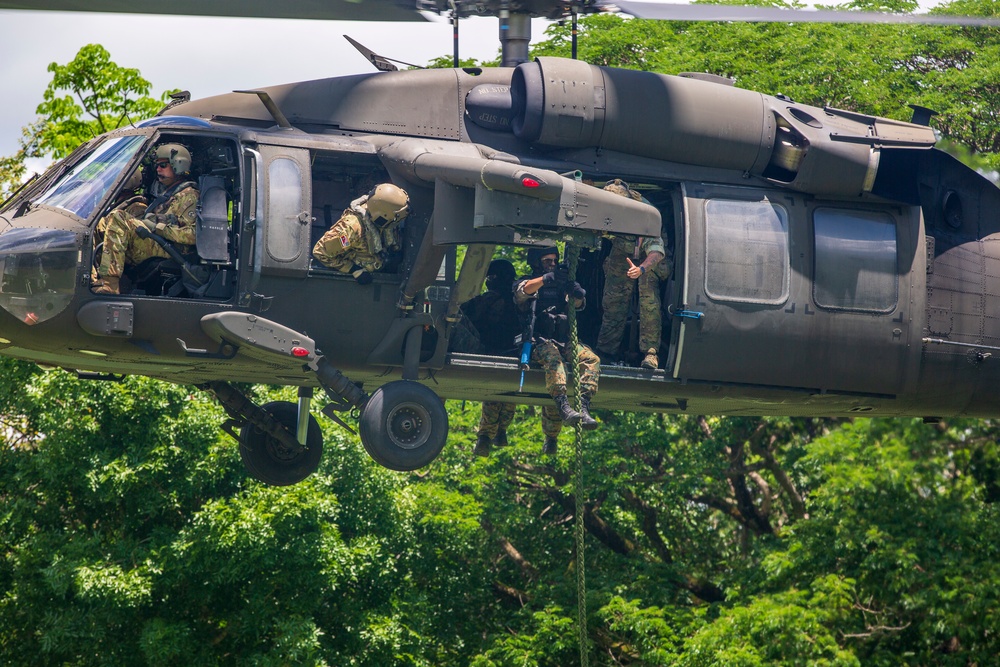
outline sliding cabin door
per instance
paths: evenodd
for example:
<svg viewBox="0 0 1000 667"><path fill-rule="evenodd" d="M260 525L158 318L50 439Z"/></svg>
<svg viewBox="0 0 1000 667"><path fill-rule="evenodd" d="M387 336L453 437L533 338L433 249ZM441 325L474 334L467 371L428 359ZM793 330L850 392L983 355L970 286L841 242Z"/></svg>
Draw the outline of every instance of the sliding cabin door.
<svg viewBox="0 0 1000 667"><path fill-rule="evenodd" d="M672 373L683 381L729 383L802 390L817 393L834 392L889 396L897 394L913 372L907 360L919 357L920 326L913 327L910 305L910 271L923 272L926 257L916 252L919 223L917 208L821 201L774 191L688 184L684 189L685 240L682 299L679 345ZM918 355L907 355L915 336Z"/></svg>

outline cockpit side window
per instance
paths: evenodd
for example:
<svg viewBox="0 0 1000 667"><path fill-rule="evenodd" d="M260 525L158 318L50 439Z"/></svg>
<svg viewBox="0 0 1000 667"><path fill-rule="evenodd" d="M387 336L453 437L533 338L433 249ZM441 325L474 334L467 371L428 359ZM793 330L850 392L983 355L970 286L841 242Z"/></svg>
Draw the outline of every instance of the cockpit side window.
<svg viewBox="0 0 1000 667"><path fill-rule="evenodd" d="M146 136L127 136L110 138L97 146L36 199L35 204L64 210L84 220L89 219L105 198L111 186L147 140Z"/></svg>

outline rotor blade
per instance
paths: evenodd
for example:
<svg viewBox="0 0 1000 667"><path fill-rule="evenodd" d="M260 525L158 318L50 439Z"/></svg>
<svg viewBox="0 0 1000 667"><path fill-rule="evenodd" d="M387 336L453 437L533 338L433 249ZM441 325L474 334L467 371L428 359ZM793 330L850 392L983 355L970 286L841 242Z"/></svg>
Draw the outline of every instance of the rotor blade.
<svg viewBox="0 0 1000 667"><path fill-rule="evenodd" d="M813 10L733 5L697 4L690 5L658 2L642 2L630 0L615 0L614 5L624 13L639 18L684 21L715 21L813 23L845 23L888 24L893 23L974 26L1000 26L1000 18L990 18L959 16L916 14L890 14L856 11Z"/></svg>
<svg viewBox="0 0 1000 667"><path fill-rule="evenodd" d="M417 12L415 0L286 0L282 3L270 0L141 0L0 0L0 9L104 12L134 14L155 14L226 17L386 21L420 21L426 19Z"/></svg>

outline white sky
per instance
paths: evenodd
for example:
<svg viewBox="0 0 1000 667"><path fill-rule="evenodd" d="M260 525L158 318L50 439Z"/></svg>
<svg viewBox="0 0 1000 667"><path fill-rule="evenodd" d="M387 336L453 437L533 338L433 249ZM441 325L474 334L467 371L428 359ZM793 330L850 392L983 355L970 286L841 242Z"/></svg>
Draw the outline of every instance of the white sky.
<svg viewBox="0 0 1000 667"><path fill-rule="evenodd" d="M105 47L117 65L136 68L151 83L154 96L173 88L189 90L195 98L268 85L374 71L373 67L341 36L346 33L379 54L422 65L433 58L452 54L451 25L444 18L438 23L345 22L274 19L232 19L0 10L0 157L15 153L21 128L36 119L35 111L52 76L46 69L50 62L69 63L84 44L97 43ZM490 59L498 56L498 21L494 18L469 18L460 23L460 55L464 58ZM542 41L547 21L533 20L532 41ZM187 56L178 58L173 55L186 44ZM921 0L922 8L938 4L932 0Z"/></svg>
<svg viewBox="0 0 1000 667"><path fill-rule="evenodd" d="M36 119L35 111L52 76L46 69L50 63L68 64L83 45L94 43L104 46L117 65L136 68L152 85L154 96L173 88L189 90L195 98L275 84L375 71L374 67L341 36L347 34L379 54L422 66L435 57L452 54L452 27L448 21L411 23L205 18L0 10L0 144L0 156L15 153L21 128ZM464 58L491 59L499 55L499 24L496 18L469 18L460 23L460 55ZM532 26L532 39L542 40L546 22L535 20ZM187 57L173 55L184 50L187 44Z"/></svg>

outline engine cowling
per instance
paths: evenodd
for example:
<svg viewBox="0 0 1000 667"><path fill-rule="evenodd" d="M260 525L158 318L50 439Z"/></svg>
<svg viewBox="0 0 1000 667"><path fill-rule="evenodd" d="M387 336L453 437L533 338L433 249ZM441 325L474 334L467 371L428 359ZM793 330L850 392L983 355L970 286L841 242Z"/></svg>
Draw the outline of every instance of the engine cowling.
<svg viewBox="0 0 1000 667"><path fill-rule="evenodd" d="M710 81L629 70L598 67L577 61L554 58L542 58L516 67L511 82L511 131L520 139L547 147L564 148L593 147L684 164L741 171L812 194L852 196L872 191L882 147L929 148L935 143L933 131L928 127L829 109L821 109Z"/></svg>

